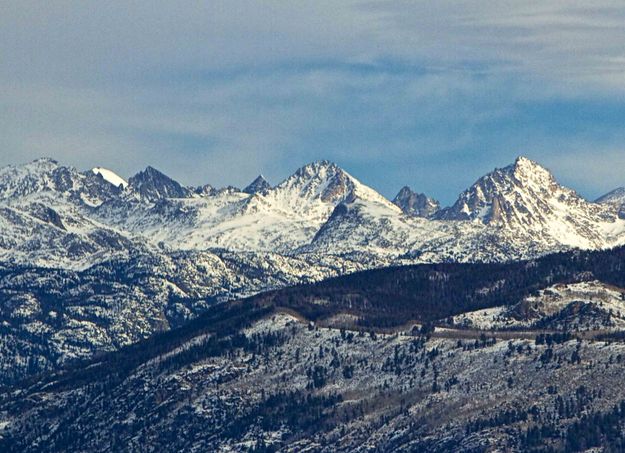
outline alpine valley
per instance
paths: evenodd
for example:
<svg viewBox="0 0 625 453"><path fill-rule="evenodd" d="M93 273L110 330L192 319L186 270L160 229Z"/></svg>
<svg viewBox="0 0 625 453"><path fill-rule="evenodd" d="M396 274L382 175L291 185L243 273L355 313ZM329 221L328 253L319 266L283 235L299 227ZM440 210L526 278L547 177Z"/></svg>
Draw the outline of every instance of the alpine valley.
<svg viewBox="0 0 625 453"><path fill-rule="evenodd" d="M593 202L560 185L548 170L523 157L480 178L449 207L403 186L392 202L328 160L305 165L274 187L261 175L244 188L187 187L150 166L126 180L103 166L82 172L48 158L0 169L0 447L7 451L576 451L599 447L612 452L625 448L625 389L616 383L625 370L625 273L625 189L617 189Z"/></svg>

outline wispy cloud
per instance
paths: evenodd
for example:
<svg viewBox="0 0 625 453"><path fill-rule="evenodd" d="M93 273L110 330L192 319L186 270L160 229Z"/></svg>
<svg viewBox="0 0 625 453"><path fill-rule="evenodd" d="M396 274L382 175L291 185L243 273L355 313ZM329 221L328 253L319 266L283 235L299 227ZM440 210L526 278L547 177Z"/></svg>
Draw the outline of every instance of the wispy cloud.
<svg viewBox="0 0 625 453"><path fill-rule="evenodd" d="M275 182L306 161L326 157L337 161L357 176L390 196L405 182L449 201L482 173L523 153L546 163L566 182L578 183L590 195L602 190L607 182L622 185L612 164L595 165L597 179L575 177L578 169L566 156L578 163L598 158L616 163L625 138L621 126L625 118L625 28L625 7L616 1L577 2L367 1L293 3L240 1L186 2L104 2L52 1L44 8L37 2L26 0L3 6L0 29L0 165L50 155L77 166L108 165L126 176L148 164L156 165L186 183L245 184L261 170Z"/></svg>
<svg viewBox="0 0 625 453"><path fill-rule="evenodd" d="M497 2L442 0L435 2L389 1L368 3L369 9L377 13L379 36L391 53L413 61L422 61L443 68L513 74L520 76L544 79L574 86L583 83L594 83L596 88L625 90L625 66L624 55L625 29L622 25L625 19L625 8L621 1L605 0L592 2L550 1L545 2L506 0Z"/></svg>

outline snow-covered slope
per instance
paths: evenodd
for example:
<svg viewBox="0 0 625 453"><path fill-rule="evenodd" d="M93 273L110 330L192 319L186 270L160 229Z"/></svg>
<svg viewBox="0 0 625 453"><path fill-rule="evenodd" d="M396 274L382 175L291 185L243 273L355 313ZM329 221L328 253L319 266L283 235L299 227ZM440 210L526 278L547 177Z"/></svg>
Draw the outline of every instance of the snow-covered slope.
<svg viewBox="0 0 625 453"><path fill-rule="evenodd" d="M396 206L381 205L371 201L357 200L350 203L343 203L338 206L328 220L320 229L311 243L301 247L298 251L325 255L356 256L366 255L393 259L398 263L406 264L418 262L440 262L505 261L531 258L544 254L546 250L555 251L567 249L560 245L550 248L540 241L529 238L521 242L516 241L500 228L493 228L479 223L464 221L459 222L431 220L402 214Z"/></svg>
<svg viewBox="0 0 625 453"><path fill-rule="evenodd" d="M625 204L625 187L620 187L615 189L604 195L595 200L595 203L615 205L615 206L619 207Z"/></svg>
<svg viewBox="0 0 625 453"><path fill-rule="evenodd" d="M511 307L507 305L465 313L454 317L453 322L457 325L485 330L494 329L504 329L535 328L565 331L594 330L622 330L625 326L625 291L595 280L569 284L559 284L540 290L537 294L529 296Z"/></svg>
<svg viewBox="0 0 625 453"><path fill-rule="evenodd" d="M71 167L62 166L52 159L40 159L21 166L11 166L0 169L0 261L14 263L77 269L89 266L97 262L150 249L150 244L125 231L121 231L114 225L108 225L98 221L91 214L94 207L120 197L122 192L119 186L115 186L91 171L82 173Z"/></svg>
<svg viewBox="0 0 625 453"><path fill-rule="evenodd" d="M77 269L85 268L102 261L123 256L128 256L148 250L152 247L132 235L125 234L87 218L69 205L61 208L51 208L47 197L40 197L36 200L31 200L19 208L7 206L0 206L0 262Z"/></svg>
<svg viewBox="0 0 625 453"><path fill-rule="evenodd" d="M345 201L362 200L375 203L385 209L390 209L396 216L400 214L399 209L372 189L364 185L336 165L326 161L320 161L305 166L274 188L267 188L251 193L234 189L218 191L202 196L195 196L176 190L176 197L148 196L149 203L136 203L131 200L115 200L100 207L97 213L102 222L112 223L123 229L147 236L155 242L161 242L173 248L188 249L204 249L214 247L243 251L274 251L289 253L310 242L337 205ZM132 194L134 178L130 179L130 189ZM163 193L152 188L151 194Z"/></svg>
<svg viewBox="0 0 625 453"><path fill-rule="evenodd" d="M80 270L42 268L11 263L6 260L0 264L0 320L2 331L0 338L0 387L41 371L55 368L71 359L86 358L99 351L110 351L183 323L210 309L217 302L241 298L265 291L303 283L309 283L367 268L365 264L346 260L324 260L313 256L289 257L271 253L195 252L159 253L130 248L133 254L110 254L111 259ZM57 257L58 266L63 266L77 257Z"/></svg>
<svg viewBox="0 0 625 453"><path fill-rule="evenodd" d="M103 170L82 173L49 159L41 159L25 165L0 169L0 207L4 208L0 247L13 259L52 265L62 256L62 266L70 266L72 257L81 256L80 266L110 257L106 253L131 253L126 245L120 250L117 244L126 243L170 250L205 250L217 248L240 252L275 252L291 255L307 252L325 256L369 254L371 263L392 261L485 261L527 258L574 247L593 249L611 247L625 243L625 223L612 205L587 202L573 191L559 185L548 171L526 158L519 158L514 164L486 175L464 193L452 207L438 211L435 221L418 217L437 206L430 198L419 204L418 196L408 189L401 192L394 204L331 162L321 161L308 164L273 188L259 178L245 192L231 187L219 190L207 185L201 188L188 188L151 167L130 178L126 187L113 175ZM77 244L71 248L80 252L68 254L67 244Z"/></svg>
<svg viewBox="0 0 625 453"><path fill-rule="evenodd" d="M390 332L335 327L309 323L295 312L254 310L254 304L219 306L199 322L112 355L102 354L97 360L33 379L5 395L0 401L0 448L4 451L205 451L236 452L262 451L343 452L445 452L623 451L625 346L617 337L610 341L541 334L537 332L510 332L506 335L438 329L430 335L422 335L410 325Z"/></svg>

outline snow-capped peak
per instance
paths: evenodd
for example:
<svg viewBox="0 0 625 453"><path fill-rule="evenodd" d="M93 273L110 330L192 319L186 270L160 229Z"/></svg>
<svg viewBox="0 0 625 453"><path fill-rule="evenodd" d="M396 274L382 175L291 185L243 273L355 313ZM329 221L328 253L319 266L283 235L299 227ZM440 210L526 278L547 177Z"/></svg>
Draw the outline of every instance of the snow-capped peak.
<svg viewBox="0 0 625 453"><path fill-rule="evenodd" d="M365 185L334 163L326 160L321 160L309 164L302 167L286 180L276 187L275 191L282 191L286 190L298 192L302 198L315 198L327 203L335 205L349 200L356 197L366 199L372 199L387 203L391 203L374 190Z"/></svg>
<svg viewBox="0 0 625 453"><path fill-rule="evenodd" d="M537 163L523 156L519 156L511 166L502 169L503 172L510 172L518 182L524 185L533 183L538 185L549 186L557 184L554 177L548 170Z"/></svg>
<svg viewBox="0 0 625 453"><path fill-rule="evenodd" d="M619 207L625 204L625 187L620 187L613 190L595 200L596 203L613 205Z"/></svg>
<svg viewBox="0 0 625 453"><path fill-rule="evenodd" d="M131 177L128 182L129 188L136 193L147 200L154 201L164 198L186 198L191 196L191 191L183 187L176 181L149 165L146 169Z"/></svg>
<svg viewBox="0 0 625 453"><path fill-rule="evenodd" d="M239 189L187 188L150 166L129 179L125 190L110 182L111 176L101 167L81 173L45 158L22 166L0 169L0 201L56 228L53 233L59 236L61 223L70 233L76 225L90 221L132 235L141 235L156 244L182 250L216 248L238 251L293 253L301 251L328 254L362 252L383 256L394 254L426 260L451 259L516 259L568 248L603 248L625 244L625 220L618 218L615 207L588 202L571 190L559 185L547 170L527 158L519 157L513 164L485 175L462 194L454 205L431 216L424 214L426 209L436 210L436 202L407 188L401 190L394 204L332 162L319 161L303 166L277 186L248 195ZM62 222L36 207L24 209L24 201L54 208ZM10 232L16 221L9 219L4 230ZM467 220L469 222L442 222L429 219ZM262 175L254 182L264 187Z"/></svg>
<svg viewBox="0 0 625 453"><path fill-rule="evenodd" d="M72 168L59 166L58 162L50 158L40 158L21 165L10 165L0 169L0 198L6 198L24 196L33 193L45 191L56 190L64 191L74 186L74 180L76 171Z"/></svg>
<svg viewBox="0 0 625 453"><path fill-rule="evenodd" d="M398 193L393 200L393 203L400 207L405 214L420 217L430 217L439 210L440 206L438 201L429 197L422 193L417 193L411 190L409 186L404 186Z"/></svg>
<svg viewBox="0 0 625 453"><path fill-rule="evenodd" d="M125 188L128 186L128 182L124 179L112 171L108 169L101 167L96 167L91 170L94 174L99 175L106 181L112 184L117 187Z"/></svg>
<svg viewBox="0 0 625 453"><path fill-rule="evenodd" d="M271 185L267 181L261 173L252 183L243 189L243 192L250 194L263 193L270 189L271 189Z"/></svg>
<svg viewBox="0 0 625 453"><path fill-rule="evenodd" d="M605 231L620 233L623 227L617 217L614 209L586 201L574 191L560 185L549 171L527 158L519 157L514 164L501 169L497 169L481 178L471 187L461 194L453 207L442 209L435 217L445 220L469 220L505 228L514 232L517 241L526 236L526 240L565 245L582 248L600 247L605 245Z"/></svg>
<svg viewBox="0 0 625 453"><path fill-rule="evenodd" d="M518 205L543 201L549 198L561 188L548 170L527 158L520 155L513 164L503 168L498 168L477 180L472 186L461 194L453 206L442 210L437 214L438 218L448 220L476 220L486 223L501 222L505 216L502 210L510 201ZM572 196L572 191L566 189L567 193Z"/></svg>
<svg viewBox="0 0 625 453"><path fill-rule="evenodd" d="M290 177L278 186L276 190L283 190L296 191L304 198L317 198L325 202L333 203L343 201L354 187L353 179L337 165L328 161L324 160L311 163L300 168Z"/></svg>
<svg viewBox="0 0 625 453"><path fill-rule="evenodd" d="M595 203L611 207L617 211L618 215L621 219L625 219L625 187L620 187L602 196L595 201Z"/></svg>

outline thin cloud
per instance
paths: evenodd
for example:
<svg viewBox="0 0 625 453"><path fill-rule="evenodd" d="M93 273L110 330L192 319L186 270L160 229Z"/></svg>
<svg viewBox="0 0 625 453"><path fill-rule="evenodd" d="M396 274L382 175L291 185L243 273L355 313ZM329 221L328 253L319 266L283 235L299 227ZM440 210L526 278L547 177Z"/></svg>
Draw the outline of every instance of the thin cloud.
<svg viewBox="0 0 625 453"><path fill-rule="evenodd" d="M279 2L220 1L199 3L179 2L49 2L44 9L38 2L26 0L3 6L0 25L0 165L50 155L81 168L106 164L126 176L151 163L187 184L244 185L260 171L276 183L301 164L318 158L331 158L390 197L405 183L449 201L483 172L510 162L518 154L526 154L568 172L562 148L592 151L621 149L623 108L612 108L617 120L587 113L585 123L577 120L581 111L598 112L601 105L624 105L625 9L620 2L602 1L589 5L571 2L383 1L315 2L304 5ZM599 191L599 183L581 182L588 193ZM595 174L612 171L609 164Z"/></svg>

